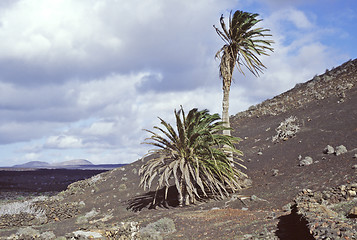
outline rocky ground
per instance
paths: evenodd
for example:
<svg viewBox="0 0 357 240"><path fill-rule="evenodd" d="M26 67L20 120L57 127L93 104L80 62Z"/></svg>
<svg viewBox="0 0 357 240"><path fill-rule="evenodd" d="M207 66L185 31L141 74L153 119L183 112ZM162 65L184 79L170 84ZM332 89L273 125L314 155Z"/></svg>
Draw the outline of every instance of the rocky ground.
<svg viewBox="0 0 357 240"><path fill-rule="evenodd" d="M18 202L4 202L0 208L0 235L2 239L251 239L357 239L356 209L357 205L356 189L357 181L357 60L353 60L312 79L306 83L297 85L294 89L262 103L232 117L231 124L235 130L233 134L242 138L238 148L244 152L244 159L251 185L227 199L219 200L204 200L194 205L180 208L176 198L177 193L173 187L169 191L169 198L167 202L163 202L163 192L159 192L157 204L151 205L156 192L146 192L138 187L139 179L138 172L143 160L139 160L129 165L99 174L89 179L73 183L66 190L57 195Z"/></svg>
<svg viewBox="0 0 357 240"><path fill-rule="evenodd" d="M318 239L355 239L357 236L357 225L356 221L357 215L357 200L356 196L357 186L357 182L337 187L327 190L314 192L309 189L305 189L295 198L293 208L299 214L307 221L308 228L314 237Z"/></svg>

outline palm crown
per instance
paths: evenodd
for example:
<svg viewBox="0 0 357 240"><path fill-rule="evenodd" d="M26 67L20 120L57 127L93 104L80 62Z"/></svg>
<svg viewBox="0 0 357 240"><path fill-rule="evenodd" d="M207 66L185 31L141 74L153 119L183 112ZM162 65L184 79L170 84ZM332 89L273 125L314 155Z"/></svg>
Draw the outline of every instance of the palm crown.
<svg viewBox="0 0 357 240"><path fill-rule="evenodd" d="M266 68L262 62L259 59L257 55L268 55L266 51L274 51L270 46L273 42L272 40L265 40L260 37L272 36L271 34L267 34L270 30L259 27L253 28L262 20L256 18L260 15L237 10L234 14L232 19L232 14L230 14L229 21L229 30L226 26L223 15L221 16L220 20L221 30L214 26L217 33L225 43L223 47L215 54L217 58L221 59L220 70L220 74L222 78L228 80L228 83L224 81L224 85L228 84L230 87L233 70L236 62L239 70L243 75L242 64L252 73L257 76Z"/></svg>
<svg viewBox="0 0 357 240"><path fill-rule="evenodd" d="M235 148L234 143L237 143L240 139L235 137L222 135L221 132L225 128L222 123L218 114L209 115L208 110L199 111L193 108L186 116L182 108L178 111L175 110L176 124L176 131L171 125L160 118L163 128L155 126L154 128L160 132L159 134L149 130L145 130L153 135L144 142L145 143L159 147L148 152L153 158L145 163L139 171L140 175L142 175L140 185L146 188L151 186L153 180L158 176L158 181L157 190L166 186L166 199L168 187L172 184L169 177L173 177L174 184L178 191L178 199L181 207L184 203L187 205L204 196L211 194L215 197L223 197L228 195L230 191L235 191L241 188L241 178L246 175L239 170L236 165L246 168L244 166L229 159L223 148L228 148L235 153L236 157L243 154Z"/></svg>

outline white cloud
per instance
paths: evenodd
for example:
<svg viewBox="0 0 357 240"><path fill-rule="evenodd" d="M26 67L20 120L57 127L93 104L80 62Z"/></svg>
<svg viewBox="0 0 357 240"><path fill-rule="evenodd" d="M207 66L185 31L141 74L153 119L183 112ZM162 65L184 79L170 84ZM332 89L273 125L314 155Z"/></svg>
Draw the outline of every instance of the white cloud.
<svg viewBox="0 0 357 240"><path fill-rule="evenodd" d="M49 133L56 128L60 126L54 123L42 122L34 122L30 121L25 123L23 122L18 122L14 120L10 120L6 122L0 123L0 144L9 144L13 143L30 141L34 139L40 138Z"/></svg>
<svg viewBox="0 0 357 240"><path fill-rule="evenodd" d="M46 64L50 63L54 64L60 59L64 58L68 60L73 59L79 61L90 58L91 48L94 46L107 48L115 51L121 47L121 40L108 30L101 18L98 12L98 4L90 4L91 1L86 2L65 0L58 1L34 0L22 0L8 8L2 9L0 36L2 40L0 47L2 59L7 57L30 61L39 61Z"/></svg>
<svg viewBox="0 0 357 240"><path fill-rule="evenodd" d="M29 154L25 154L24 159L24 160L29 161L36 161L40 158L40 154L34 153L27 153Z"/></svg>
<svg viewBox="0 0 357 240"><path fill-rule="evenodd" d="M90 109L97 107L104 108L116 103L122 104L129 101L135 93L136 87L148 77L156 74L157 73L144 72L140 73L126 75L112 74L100 79L91 80L84 83L80 83L77 87L76 91L78 91L78 97L77 102L79 107Z"/></svg>
<svg viewBox="0 0 357 240"><path fill-rule="evenodd" d="M111 134L115 131L115 123L113 122L95 122L88 128L83 129L83 134L93 135L98 136L107 136Z"/></svg>
<svg viewBox="0 0 357 240"><path fill-rule="evenodd" d="M203 35L214 34L212 24L217 21L221 11L228 5L230 1L178 1L168 2L163 0L139 1L118 1L114 0L100 1L96 0L84 1L76 1L64 0L60 1L32 0L21 0L9 7L1 9L0 46L0 61L18 61L31 66L32 71L28 70L28 74L34 74L33 71L48 71L49 78L72 77L68 74L88 74L92 77L116 71L129 72L150 69L158 70L169 67L170 71L165 72L166 77L173 78L185 73L178 71L173 74L170 72L180 68L185 71L193 65L201 67L207 52L205 44L206 38L196 38L199 30ZM186 81L187 75L183 75L181 81ZM33 82L41 81L34 76ZM19 77L19 73L11 73ZM213 57L214 50L209 57ZM201 6L205 6L203 12Z"/></svg>
<svg viewBox="0 0 357 240"><path fill-rule="evenodd" d="M287 37L293 37L297 39L304 37L298 33L302 31L307 32L318 29L316 25L315 27L314 21L302 11L294 8L285 8L273 12L269 17L265 18L261 24L267 24L269 25L281 34L283 39Z"/></svg>
<svg viewBox="0 0 357 240"><path fill-rule="evenodd" d="M245 93L249 96L251 100L255 99L261 101L293 88L296 83L304 82L310 79L316 74L323 73L327 68L331 68L338 62L345 57L325 45L320 41L322 36L331 30L327 28L319 28L304 12L291 8L274 11L270 16L265 17L261 25L266 28L270 28L275 42L273 46L274 48L274 53L267 57L262 57L262 62L268 67L258 79L248 75L247 79L251 81L244 81L243 85L246 89ZM293 26L286 22L288 21L294 22Z"/></svg>
<svg viewBox="0 0 357 240"><path fill-rule="evenodd" d="M61 0L52 1L18 0L10 5L0 4L0 118L0 143L14 145L22 141L27 147L16 145L16 149L24 150L13 158L17 163L23 160L37 157L51 162L55 159L59 161L75 158L85 158L96 163L113 163L133 161L145 154L147 147L140 144L147 135L142 129L152 129L152 125L159 125L158 115L173 124L174 120L173 110L181 105L187 111L194 107L210 109L211 113L221 112L221 81L218 76L218 63L213 56L223 43L214 31L212 25L217 24L221 13L227 14L238 1L199 0L195 1L188 0L178 1L155 0L141 1L96 0L80 1ZM336 64L340 55L321 42L321 36L332 30L317 25L318 15L309 14L290 5L271 12L263 12L264 20L259 24L272 30L275 52L270 56L262 59L268 68L260 78L240 75L236 70L230 96L230 113L234 114L262 100L280 93ZM9 152L6 159L12 159Z"/></svg>
<svg viewBox="0 0 357 240"><path fill-rule="evenodd" d="M48 148L62 148L60 149L82 148L83 146L82 141L83 140L74 136L61 135L59 136L50 136L47 140L45 144L45 147Z"/></svg>
<svg viewBox="0 0 357 240"><path fill-rule="evenodd" d="M281 13L286 20L290 20L297 28L302 29L310 29L314 26L311 22L306 16L303 12L295 10L296 9L289 9L287 10L286 10L282 13Z"/></svg>

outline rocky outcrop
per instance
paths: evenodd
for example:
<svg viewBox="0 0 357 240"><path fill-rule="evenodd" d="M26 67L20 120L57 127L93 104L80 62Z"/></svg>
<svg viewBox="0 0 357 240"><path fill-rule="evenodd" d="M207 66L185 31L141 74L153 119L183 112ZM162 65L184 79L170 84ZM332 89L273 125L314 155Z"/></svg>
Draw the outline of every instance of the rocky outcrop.
<svg viewBox="0 0 357 240"><path fill-rule="evenodd" d="M357 222L354 213L357 203L357 199L356 195L357 189L357 183L350 183L352 184L344 185L327 190L314 192L308 189L304 189L294 200L297 211L308 223L308 228L315 239L356 239L357 235Z"/></svg>
<svg viewBox="0 0 357 240"><path fill-rule="evenodd" d="M275 142L279 140L286 140L296 135L296 134L300 129L299 124L298 126L297 118L294 116L289 116L291 117L287 118L283 121L280 124L276 129L276 135L272 137L272 141Z"/></svg>

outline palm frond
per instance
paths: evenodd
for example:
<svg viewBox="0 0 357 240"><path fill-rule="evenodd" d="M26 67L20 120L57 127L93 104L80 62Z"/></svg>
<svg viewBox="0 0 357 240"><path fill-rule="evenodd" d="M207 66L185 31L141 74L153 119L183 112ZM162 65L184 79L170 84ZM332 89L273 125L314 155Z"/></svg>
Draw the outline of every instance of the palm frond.
<svg viewBox="0 0 357 240"><path fill-rule="evenodd" d="M220 69L220 77L228 79L223 83L230 85L233 73L234 65L237 67L238 71L244 74L243 65L254 75L257 76L266 68L263 63L259 60L258 56L263 55L269 55L268 52L273 52L274 50L271 46L275 41L262 39L261 38L273 36L267 33L271 30L259 27L253 28L263 19L258 19L259 14L245 12L238 10L232 15L232 11L229 16L229 30L226 29L226 25L222 14L220 21L222 31L214 26L217 33L225 42L224 46L214 55L221 60ZM232 63L233 60L233 67L226 63L228 62Z"/></svg>
<svg viewBox="0 0 357 240"><path fill-rule="evenodd" d="M176 129L160 118L163 128L155 126L154 127L159 133L149 130L145 130L153 135L143 142L160 148L149 151L148 155L153 156L152 159L145 162L139 171L141 177L140 186L145 188L150 188L154 180L157 179L157 190L165 186L165 199L167 196L167 189L172 183L176 186L179 195L178 198L183 204L184 199L188 198L191 203L201 198L201 194L207 197L209 192L215 197L220 198L226 196L229 192L234 191L240 188L238 179L245 176L231 161L225 151L227 147L234 153L236 160L243 153L234 147L241 139L231 136L226 136L221 134L222 130L227 129L223 124L218 114L209 114L208 110L199 111L195 107L186 115L182 107L179 111L174 111L176 119ZM240 168L245 166L239 164ZM173 182L169 179L173 177Z"/></svg>

